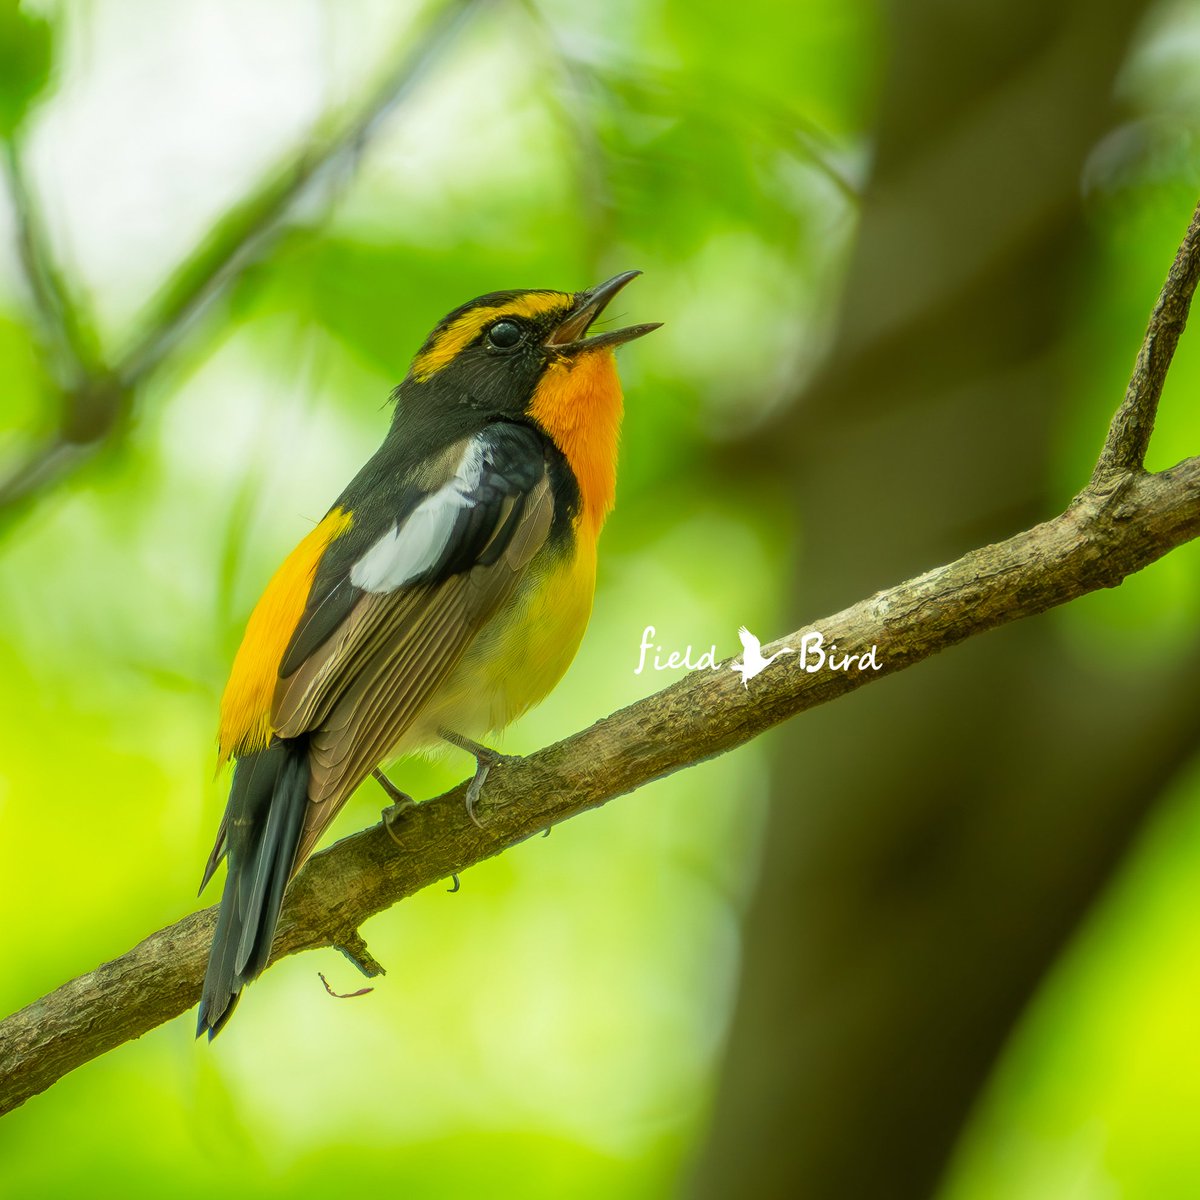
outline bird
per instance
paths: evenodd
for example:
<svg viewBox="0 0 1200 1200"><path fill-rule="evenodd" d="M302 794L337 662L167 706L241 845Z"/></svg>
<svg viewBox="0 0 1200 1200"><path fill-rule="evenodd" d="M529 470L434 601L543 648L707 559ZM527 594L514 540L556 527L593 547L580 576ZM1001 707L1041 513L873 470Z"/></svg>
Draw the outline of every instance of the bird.
<svg viewBox="0 0 1200 1200"><path fill-rule="evenodd" d="M738 632L743 648L742 662L731 663L731 669L741 674L744 687L748 690L748 681L758 675L778 657L787 653L794 653L791 647L784 646L769 657L764 658L761 652L761 643L758 637L751 633L746 626L740 626Z"/></svg>
<svg viewBox="0 0 1200 1200"><path fill-rule="evenodd" d="M466 799L471 818L489 769L503 757L474 739L499 731L553 690L575 655L592 611L599 534L614 503L618 438L624 408L614 349L661 327L655 322L596 332L591 326L639 271L630 269L586 291L514 290L487 293L453 310L430 332L394 393L394 417L380 447L274 574L248 620L220 705L218 762L235 762L227 804L202 880L201 893L224 858L227 871L198 1010L197 1035L212 1038L228 1023L243 990L267 965L286 888L351 793L373 773L393 801L412 803L381 771L381 765L445 741L471 753L477 761Z"/></svg>

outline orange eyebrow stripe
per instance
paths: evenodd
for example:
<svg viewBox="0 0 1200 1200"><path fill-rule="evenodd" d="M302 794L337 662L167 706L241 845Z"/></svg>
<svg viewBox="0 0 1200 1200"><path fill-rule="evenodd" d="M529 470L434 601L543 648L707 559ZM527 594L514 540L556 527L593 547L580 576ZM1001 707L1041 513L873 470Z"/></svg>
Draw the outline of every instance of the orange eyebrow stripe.
<svg viewBox="0 0 1200 1200"><path fill-rule="evenodd" d="M335 507L296 547L274 574L250 617L222 697L220 714L218 767L232 757L267 746L272 735L270 714L280 663L304 611L319 563L330 544L352 526L352 514Z"/></svg>
<svg viewBox="0 0 1200 1200"><path fill-rule="evenodd" d="M413 360L412 373L418 381L423 382L450 363L464 348L472 343L485 326L504 316L535 318L556 310L570 308L574 298L566 293L540 292L529 294L503 305L473 308L464 313L436 335L432 345Z"/></svg>

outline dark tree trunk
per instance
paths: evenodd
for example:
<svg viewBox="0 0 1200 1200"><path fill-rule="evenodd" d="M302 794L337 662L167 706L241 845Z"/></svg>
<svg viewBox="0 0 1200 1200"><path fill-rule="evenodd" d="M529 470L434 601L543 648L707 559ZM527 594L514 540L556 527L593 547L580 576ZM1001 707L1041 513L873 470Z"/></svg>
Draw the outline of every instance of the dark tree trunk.
<svg viewBox="0 0 1200 1200"><path fill-rule="evenodd" d="M1134 671L1080 659L1062 640L1054 615L1011 626L794 722L778 739L772 824L759 892L746 921L743 978L707 1142L691 1177L691 1195L915 1200L934 1191L967 1116L1021 1010L1128 846L1166 781L1196 746L1197 647L1168 669ZM1051 488L1049 457L1070 391L1066 339L1085 256L1079 181L1084 159L1109 120L1111 87L1144 4L1134 0L1049 5L1033 0L966 4L920 0L892 8L891 61L880 96L878 150L831 364L774 440L803 450L794 496L806 529L794 617L804 620L1059 511L1070 497ZM1128 330L1130 364L1143 331Z"/></svg>

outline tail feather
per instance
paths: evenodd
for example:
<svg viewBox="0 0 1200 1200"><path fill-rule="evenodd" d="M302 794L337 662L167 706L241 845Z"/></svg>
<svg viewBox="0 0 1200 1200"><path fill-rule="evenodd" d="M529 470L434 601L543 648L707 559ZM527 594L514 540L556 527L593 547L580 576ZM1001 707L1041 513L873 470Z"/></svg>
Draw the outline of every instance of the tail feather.
<svg viewBox="0 0 1200 1200"><path fill-rule="evenodd" d="M225 817L211 864L215 867L223 837L228 858L227 876L200 1002L197 1035L215 1036L231 1016L244 985L258 976L267 965L286 886L291 876L305 816L309 776L306 740L288 738L238 760Z"/></svg>
<svg viewBox="0 0 1200 1200"><path fill-rule="evenodd" d="M227 851L226 840L228 821L228 809L222 819L214 845L206 864L202 880L197 895L202 895L209 882L220 863L225 858Z"/></svg>

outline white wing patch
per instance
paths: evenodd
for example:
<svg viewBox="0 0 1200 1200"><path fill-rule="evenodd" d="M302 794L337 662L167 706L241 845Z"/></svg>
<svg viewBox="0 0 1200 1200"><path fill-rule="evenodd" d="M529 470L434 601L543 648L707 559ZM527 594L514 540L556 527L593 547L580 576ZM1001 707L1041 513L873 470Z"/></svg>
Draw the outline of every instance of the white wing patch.
<svg viewBox="0 0 1200 1200"><path fill-rule="evenodd" d="M483 443L476 437L468 444L452 478L441 488L424 499L401 524L395 525L374 543L352 567L350 577L353 585L369 593L388 593L402 587L432 567L446 549L458 516L471 502L471 493L479 486L483 465Z"/></svg>

